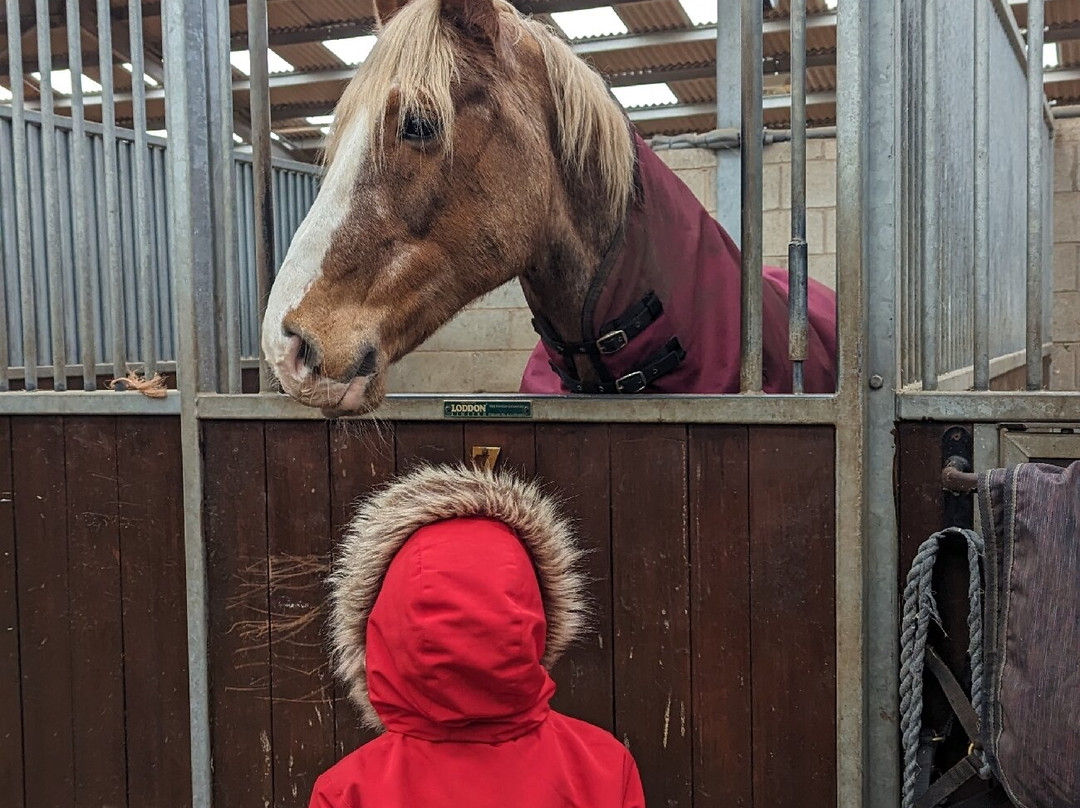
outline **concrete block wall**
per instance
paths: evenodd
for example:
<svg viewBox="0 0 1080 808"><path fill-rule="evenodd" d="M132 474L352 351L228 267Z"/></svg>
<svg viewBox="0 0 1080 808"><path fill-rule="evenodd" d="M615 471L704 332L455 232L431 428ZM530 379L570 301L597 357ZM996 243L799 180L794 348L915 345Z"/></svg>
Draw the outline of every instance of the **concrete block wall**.
<svg viewBox="0 0 1080 808"><path fill-rule="evenodd" d="M410 355L401 360L388 374L387 387L391 393L496 393L516 391L527 359L538 338L530 325L531 317L518 282L512 282L468 307ZM810 276L831 286L835 286L835 187L836 153L834 140L809 140L807 152L807 229ZM787 247L790 237L790 147L785 143L765 147L763 162L763 245L766 264L787 267ZM715 154L707 149L658 150L659 155L689 187L712 215L716 213Z"/></svg>
<svg viewBox="0 0 1080 808"><path fill-rule="evenodd" d="M1050 385L1053 390L1080 390L1080 167L1080 119L1061 119L1056 122L1054 196L1054 277L1052 321L1052 337L1054 344L1051 360Z"/></svg>

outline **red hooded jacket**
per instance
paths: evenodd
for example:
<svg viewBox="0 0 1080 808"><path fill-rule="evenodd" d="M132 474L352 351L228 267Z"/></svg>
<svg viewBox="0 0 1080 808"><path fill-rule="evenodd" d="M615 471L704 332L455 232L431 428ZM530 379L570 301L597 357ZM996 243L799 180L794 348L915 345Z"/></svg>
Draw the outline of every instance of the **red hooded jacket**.
<svg viewBox="0 0 1080 808"><path fill-rule="evenodd" d="M310 808L641 808L645 801L636 766L627 749L605 730L552 711L549 702L556 688L548 670L582 627L583 586L576 568L579 554L570 528L539 488L511 477L461 468L426 468L402 479L367 502L356 517L334 576L334 642L338 669L368 723L386 730L379 738L352 752L317 780Z"/></svg>

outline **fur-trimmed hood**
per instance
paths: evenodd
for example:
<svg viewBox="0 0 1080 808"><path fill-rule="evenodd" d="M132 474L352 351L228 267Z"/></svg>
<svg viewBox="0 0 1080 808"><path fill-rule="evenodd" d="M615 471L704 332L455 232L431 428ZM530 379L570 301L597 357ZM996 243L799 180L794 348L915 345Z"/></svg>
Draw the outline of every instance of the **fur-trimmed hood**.
<svg viewBox="0 0 1080 808"><path fill-rule="evenodd" d="M525 549L538 585L543 614L538 625L547 627L537 648L542 648L542 658L537 660L548 671L580 633L585 619L584 582L578 567L580 553L572 527L552 498L542 492L538 485L507 473L494 473L462 466L422 467L396 480L361 504L347 534L332 573L332 641L337 675L347 684L352 700L360 709L366 725L383 728L369 691L369 620L391 565L411 537L431 526L451 520L493 520L509 528ZM414 586L416 581L398 575L392 579L399 590L407 579ZM406 608L395 595L394 615ZM441 538L463 534L444 529ZM411 569L419 565L419 560L409 559ZM476 523L463 521L458 527ZM548 682L546 672L538 673Z"/></svg>

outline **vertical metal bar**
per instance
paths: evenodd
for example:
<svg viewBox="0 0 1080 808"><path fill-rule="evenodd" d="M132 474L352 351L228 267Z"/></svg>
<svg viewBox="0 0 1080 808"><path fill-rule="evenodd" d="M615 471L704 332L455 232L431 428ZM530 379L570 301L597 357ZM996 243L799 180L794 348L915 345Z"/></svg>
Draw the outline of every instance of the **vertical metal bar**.
<svg viewBox="0 0 1080 808"><path fill-rule="evenodd" d="M176 356L168 313L172 311L172 299L169 281L168 234L166 215L165 187L166 171L164 150L155 148L153 153L154 179L155 240L156 252L155 293L154 297L155 309L153 315L160 324L156 338L155 353L175 360Z"/></svg>
<svg viewBox="0 0 1080 808"><path fill-rule="evenodd" d="M9 391L9 368L11 363L7 301L8 278L17 272L18 258L13 204L0 205L0 392ZM10 168L13 162L11 158L11 145L9 125L7 121L0 119L0 199L14 199L14 189Z"/></svg>
<svg viewBox="0 0 1080 808"><path fill-rule="evenodd" d="M1032 391L1043 387L1043 357L1042 353L1043 331L1043 140L1045 136L1043 122L1043 97L1044 0L1028 0L1027 47L1027 264L1026 287L1026 344L1027 388Z"/></svg>
<svg viewBox="0 0 1080 808"><path fill-rule="evenodd" d="M121 379L126 373L126 318L121 257L121 243L115 112L112 31L110 0L97 0L97 21L100 74L102 89L102 109L105 198L106 262L109 290L109 307L112 331L111 345L113 376ZM141 84L142 73L133 73L133 88Z"/></svg>
<svg viewBox="0 0 1080 808"><path fill-rule="evenodd" d="M139 305L140 292L139 287L139 277L140 269L137 264L135 193L133 182L133 155L132 144L128 141L121 141L118 145L118 155L122 226L121 231L121 250L122 286L123 294L120 301L124 307L126 320L131 323L133 333L125 341L137 355L141 353L139 321L140 316Z"/></svg>
<svg viewBox="0 0 1080 808"><path fill-rule="evenodd" d="M239 163L243 199L242 208L244 220L242 231L244 235L244 251L243 255L245 288L244 300L245 308L245 324L249 331L249 337L253 338L251 355L259 356L259 346L258 297L254 287L257 282L255 276L255 263L253 199L253 181L250 164Z"/></svg>
<svg viewBox="0 0 1080 808"><path fill-rule="evenodd" d="M973 381L976 390L987 390L989 386L989 141L990 52L989 35L990 3L985 0L974 0L974 108L973 112L974 152L974 173L973 180L974 202L973 265L974 308L973 317Z"/></svg>
<svg viewBox="0 0 1080 808"><path fill-rule="evenodd" d="M12 140L14 173L14 182L20 286L22 309L22 350L26 390L37 389L37 352L29 196L27 169L27 146L21 34L22 28L17 0L7 0L8 58L12 97ZM51 93L51 81L47 86L43 85L40 91Z"/></svg>
<svg viewBox="0 0 1080 808"><path fill-rule="evenodd" d="M168 130L169 208L172 219L171 232L181 235L169 247L174 274L178 343L177 369L181 403L180 420L183 480L189 694L190 758L193 808L210 808L212 801L212 775L207 657L208 635L206 556L202 519L202 457L196 407L199 391L216 389L214 322L205 313L213 310L214 302L212 179L207 157L210 151L209 100L210 90L208 25L229 23L207 18L219 14L212 0L163 0L162 13L166 98L166 126Z"/></svg>
<svg viewBox="0 0 1080 808"><path fill-rule="evenodd" d="M924 87L922 101L923 118L922 145L924 167L922 205L923 244L921 298L922 386L924 390L936 390L938 386L939 318L941 299L937 208L938 200L937 179L938 145L937 141L938 53L937 46L938 8L934 0L923 0L922 60Z"/></svg>
<svg viewBox="0 0 1080 808"><path fill-rule="evenodd" d="M32 319L35 331L35 338L39 347L38 364L43 365L48 355L42 349L42 339L48 331L48 270L46 250L46 226L44 206L41 129L31 124L27 129L27 147L33 273L32 277L33 287L34 315Z"/></svg>
<svg viewBox="0 0 1080 808"><path fill-rule="evenodd" d="M64 336L65 311L63 289L63 265L61 259L55 120L52 90L45 91L45 76L51 76L52 66L50 14L48 0L36 0L36 17L38 64L42 80L42 95L40 100L47 243L47 264L54 391L66 389L66 348Z"/></svg>
<svg viewBox="0 0 1080 808"><path fill-rule="evenodd" d="M270 119L267 53L268 49L268 37L266 0L250 0L247 4L248 42L250 61L250 110L252 137L256 238L255 243L259 322L261 326L272 281L275 251L273 221L273 203L271 182ZM260 391L269 391L270 379L265 359L260 350Z"/></svg>
<svg viewBox="0 0 1080 808"><path fill-rule="evenodd" d="M151 378L156 371L157 359L154 274L151 254L149 160L145 103L144 53L141 0L128 0L128 18L132 72L132 93L134 140L134 205L136 225L137 283L138 282L142 359L146 375ZM98 0L105 3L109 0Z"/></svg>
<svg viewBox="0 0 1080 808"><path fill-rule="evenodd" d="M211 108L211 135L214 139L211 160L215 198L215 224L220 236L215 242L215 263L219 270L216 282L218 306L223 327L219 333L219 375L224 388L231 393L241 393L240 334L236 246L236 230L235 211L236 201L234 159L232 82L230 56L229 0L218 0L216 19L222 20L222 24L208 33L208 44L216 59L210 77L215 86L215 101ZM249 43L254 61L254 44Z"/></svg>
<svg viewBox="0 0 1080 808"><path fill-rule="evenodd" d="M761 0L741 0L741 22L743 38L741 124L742 157L741 176L742 198L741 229L742 308L741 371L740 384L742 392L758 392L762 390L762 208L763 86L762 45L763 7Z"/></svg>
<svg viewBox="0 0 1080 808"><path fill-rule="evenodd" d="M793 392L800 395L803 391L803 362L806 358L808 334L807 289L806 187L806 0L791 0L790 41L791 101L791 238L789 245L789 358L793 364Z"/></svg>
<svg viewBox="0 0 1080 808"><path fill-rule="evenodd" d="M273 225L275 246L283 249L285 244L284 225L284 206L280 204L273 214ZM282 200L284 196L281 190L282 180L282 171L271 171L271 180L273 199ZM274 271L275 275L280 268L281 255L280 249L275 251Z"/></svg>
<svg viewBox="0 0 1080 808"><path fill-rule="evenodd" d="M96 361L94 315L94 285L87 261L89 245L86 203L88 196L86 174L89 164L87 135L85 131L82 86L82 63L80 9L78 0L67 0L66 5L68 49L72 88L71 105L72 133L72 186L76 243L74 256L76 277L80 282L78 307L80 352L84 390L94 390L96 386L95 365Z"/></svg>
<svg viewBox="0 0 1080 808"><path fill-rule="evenodd" d="M103 141L100 137L88 136L91 158L89 167L90 191L94 203L89 212L88 237L91 245L88 255L92 257L88 275L91 292L94 329L96 334L100 334L101 342L107 344L109 336L103 297L108 293L106 278L111 257L108 248L108 218L106 214L106 178L104 164L105 159ZM95 348L95 362L103 362L109 358L105 353L111 353L103 344L100 351ZM121 251L119 259L123 267L122 237L120 244ZM122 207L119 216L124 216ZM116 179L119 186L121 177Z"/></svg>
<svg viewBox="0 0 1080 808"><path fill-rule="evenodd" d="M839 4L837 28L837 262L838 396L841 411L836 424L836 711L837 808L886 808L892 795L879 787L888 784L892 759L876 760L869 750L871 741L886 727L896 734L886 712L878 713L876 697L896 691L888 660L876 654L895 645L895 623L883 622L890 602L873 599L868 574L896 582L895 555L886 554L894 535L887 519L893 507L891 484L891 448L895 353L895 294L889 287L895 268L895 131L891 51L896 47L890 14L901 4L888 0L845 0ZM889 382L872 391L864 381L870 373L880 373ZM868 145L880 132L880 142Z"/></svg>
<svg viewBox="0 0 1080 808"><path fill-rule="evenodd" d="M72 219L71 166L71 130L63 129L58 143L59 151L58 157L60 206L61 249L61 262L64 269L62 281L64 298L67 302L77 299L74 265L74 227ZM65 343L69 351L78 345L78 323L73 311L65 316Z"/></svg>
<svg viewBox="0 0 1080 808"><path fill-rule="evenodd" d="M717 129L736 129L740 127L742 94L741 71L743 43L741 30L736 21L740 19L740 0L717 0L716 61ZM717 174L716 189L717 219L737 245L741 244L741 153L734 149L718 149L716 153Z"/></svg>

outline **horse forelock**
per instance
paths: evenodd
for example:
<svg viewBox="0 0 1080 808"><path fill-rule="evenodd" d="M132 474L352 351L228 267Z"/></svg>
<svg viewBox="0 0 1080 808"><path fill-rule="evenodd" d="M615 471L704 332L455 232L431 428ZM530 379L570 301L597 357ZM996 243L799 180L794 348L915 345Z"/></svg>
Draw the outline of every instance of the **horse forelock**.
<svg viewBox="0 0 1080 808"><path fill-rule="evenodd" d="M340 98L324 153L324 162L331 166L351 127L358 121L368 129L365 139L372 159L379 160L383 149L383 117L392 95L396 93L399 121L411 113L421 112L437 119L447 136L442 139L443 149L452 149L455 112L453 92L466 46L441 15L441 0L410 0L379 33L377 43ZM499 12L501 38L512 47L526 37L536 43L544 60L558 128L558 156L571 176L582 173L591 162L613 211L624 209L633 186L634 148L629 125L600 75L575 55L569 46L543 23L524 17L506 0L491 0Z"/></svg>

